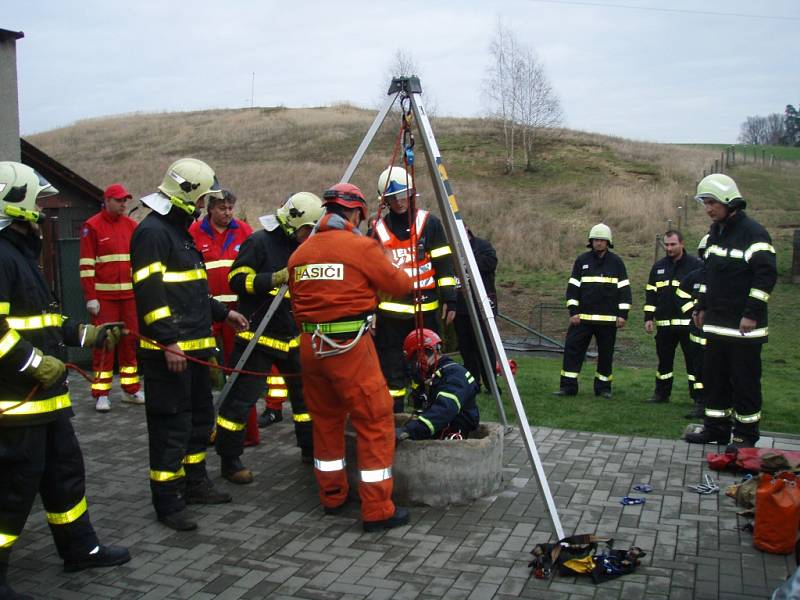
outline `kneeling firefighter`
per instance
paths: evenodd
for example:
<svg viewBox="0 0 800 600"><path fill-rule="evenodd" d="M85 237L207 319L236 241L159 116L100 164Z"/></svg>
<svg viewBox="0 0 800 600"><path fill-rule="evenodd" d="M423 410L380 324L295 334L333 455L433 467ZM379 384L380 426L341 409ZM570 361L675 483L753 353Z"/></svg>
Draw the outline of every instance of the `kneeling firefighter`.
<svg viewBox="0 0 800 600"><path fill-rule="evenodd" d="M288 275L286 266L290 256L310 235L312 228L323 213L322 200L311 192L300 192L290 196L274 215L267 215L259 219L264 229L253 234L243 243L228 275L231 288L238 295L240 309L251 318L251 329L237 334L231 364L237 364L282 284L286 283ZM244 367L247 371L268 372L274 364L285 376L293 412L296 438L303 462L311 463L313 459L311 426L310 417L304 403L302 385L300 378L299 334L288 299L284 298L269 322ZM246 484L253 481L253 473L241 463L247 415L266 389L265 378L242 374L236 380L220 407L217 422L216 452L220 455L222 476L233 483Z"/></svg>
<svg viewBox="0 0 800 600"><path fill-rule="evenodd" d="M414 416L402 427L396 429L396 437L399 442L405 439L419 440L435 438L444 439L463 439L478 428L480 418L476 398L480 388L475 378L466 368L441 353L441 339L436 332L425 328L410 332L403 343L403 356L409 364L415 386L412 396L416 410Z"/></svg>

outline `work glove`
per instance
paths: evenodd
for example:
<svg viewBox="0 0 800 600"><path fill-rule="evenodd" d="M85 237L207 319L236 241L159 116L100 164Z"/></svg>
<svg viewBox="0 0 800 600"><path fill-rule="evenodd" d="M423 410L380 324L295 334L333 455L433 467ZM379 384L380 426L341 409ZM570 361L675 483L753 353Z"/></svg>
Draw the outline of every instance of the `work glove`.
<svg viewBox="0 0 800 600"><path fill-rule="evenodd" d="M91 316L95 316L99 314L100 309L100 305L99 300L93 299L86 302L86 308L88 312Z"/></svg>
<svg viewBox="0 0 800 600"><path fill-rule="evenodd" d="M58 383L66 372L66 368L64 363L56 357L49 355L42 355L42 358L38 365L32 369L31 374L40 384L43 389L47 389Z"/></svg>
<svg viewBox="0 0 800 600"><path fill-rule="evenodd" d="M399 427L395 429L396 435L395 433L396 442L399 443L410 438L409 434L403 427Z"/></svg>
<svg viewBox="0 0 800 600"><path fill-rule="evenodd" d="M79 331L81 342L81 347L92 347L96 349L104 349L109 351L114 349L125 332L123 322L111 322L96 326L88 324L79 325Z"/></svg>
<svg viewBox="0 0 800 600"><path fill-rule="evenodd" d="M278 287L287 282L288 280L288 268L284 268L272 274L272 287Z"/></svg>
<svg viewBox="0 0 800 600"><path fill-rule="evenodd" d="M209 368L209 372L212 388L215 390L220 390L224 387L225 379L224 372L219 367L219 363L216 357L212 356L207 360L210 364Z"/></svg>

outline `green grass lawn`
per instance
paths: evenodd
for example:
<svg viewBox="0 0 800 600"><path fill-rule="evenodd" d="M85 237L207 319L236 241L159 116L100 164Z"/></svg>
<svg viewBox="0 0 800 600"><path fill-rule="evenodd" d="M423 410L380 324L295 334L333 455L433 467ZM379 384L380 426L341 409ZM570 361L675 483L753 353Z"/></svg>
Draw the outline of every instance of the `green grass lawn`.
<svg viewBox="0 0 800 600"><path fill-rule="evenodd" d="M682 357L679 352L676 362L674 383L671 402L666 404L653 404L646 402L653 391L655 364L650 368L614 365L613 400L594 397L592 386L594 368L593 359L584 364L580 380L580 390L577 396L564 398L553 396L552 392L558 389L561 356L515 356L518 366L516 381L531 426L540 426L623 435L633 435L666 438L679 438L690 421L683 417L693 405L689 397ZM797 372L791 365L798 361L782 359L777 345L767 344L763 354L764 374L762 380L764 400L762 430L775 432L800 433L800 413L797 409ZM499 420L495 400L488 394L484 393L478 397L482 420ZM500 382L505 410L509 422L516 422L515 410L505 383Z"/></svg>

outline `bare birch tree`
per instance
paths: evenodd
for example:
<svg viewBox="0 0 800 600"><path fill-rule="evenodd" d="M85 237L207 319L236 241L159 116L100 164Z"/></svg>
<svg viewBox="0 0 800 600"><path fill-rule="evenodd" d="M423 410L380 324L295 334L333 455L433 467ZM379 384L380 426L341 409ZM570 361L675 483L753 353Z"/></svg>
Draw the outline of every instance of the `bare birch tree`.
<svg viewBox="0 0 800 600"><path fill-rule="evenodd" d="M525 157L526 169L532 169L535 144L545 129L557 127L563 122L560 102L545 73L543 65L533 51L519 44L512 31L504 26L499 18L490 47L491 60L484 83L484 92L491 105L491 113L501 122L505 149L505 169L507 173L513 172L518 138L521 143Z"/></svg>
<svg viewBox="0 0 800 600"><path fill-rule="evenodd" d="M562 124L563 117L560 102L546 75L543 64L532 50L526 48L520 50L519 69L520 84L518 98L517 116L521 132L521 138L525 161L525 170L532 170L537 143L541 140L544 133L558 127Z"/></svg>

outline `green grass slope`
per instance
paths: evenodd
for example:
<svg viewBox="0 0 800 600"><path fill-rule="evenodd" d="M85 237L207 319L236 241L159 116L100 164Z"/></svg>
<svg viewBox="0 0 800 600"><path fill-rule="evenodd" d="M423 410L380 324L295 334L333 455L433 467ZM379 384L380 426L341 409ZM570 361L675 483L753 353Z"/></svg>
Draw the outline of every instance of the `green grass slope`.
<svg viewBox="0 0 800 600"><path fill-rule="evenodd" d="M541 309L543 333L562 339L568 321L562 298L573 259L584 247L588 228L603 220L614 230L615 249L627 263L635 299L628 327L619 334L615 362L615 398L610 402L596 400L590 393L571 400L556 399L549 394L558 386L559 357L521 357L517 380L532 424L614 433L677 437L687 422L682 417L689 404L681 360L676 361L674 403L662 407L645 404L651 392L656 361L653 337L644 334L641 311L647 274L656 254L655 240L670 224L682 226L691 250L708 228L708 219L692 197L696 181L720 153L720 145L685 146L652 144L567 130L556 132L541 142L533 170L505 174L501 130L489 119L434 118L433 128L464 219L480 235L493 241L500 259L498 278L500 311L522 322L539 324L537 306L554 305L555 309ZM30 141L101 187L121 180L139 197L154 190L171 161L189 154L214 166L222 183L238 193L238 214L255 224L257 216L273 211L292 191L307 190L318 193L339 179L375 115L370 111L342 105L328 108L288 109L281 107L133 115L86 121L31 137ZM764 429L800 433L796 396L800 351L793 337L800 308L800 292L790 281L792 234L800 225L800 165L785 159L772 168L747 161L731 171L750 204L749 212L770 230L778 253L779 281L770 301L770 341L764 352ZM375 198L377 174L389 164L400 118L387 119L353 177L369 198ZM436 209L420 143L417 147L417 178L421 205ZM590 390L593 365L585 365L581 389ZM493 399L484 397L485 412L491 415ZM503 325L504 335L520 334L511 327Z"/></svg>

